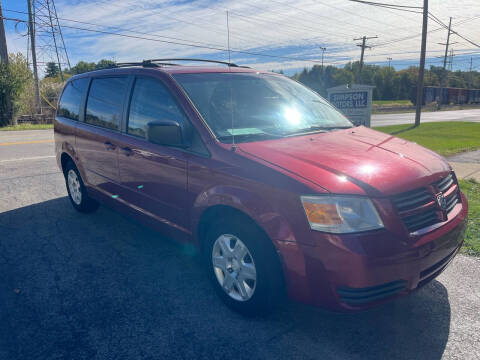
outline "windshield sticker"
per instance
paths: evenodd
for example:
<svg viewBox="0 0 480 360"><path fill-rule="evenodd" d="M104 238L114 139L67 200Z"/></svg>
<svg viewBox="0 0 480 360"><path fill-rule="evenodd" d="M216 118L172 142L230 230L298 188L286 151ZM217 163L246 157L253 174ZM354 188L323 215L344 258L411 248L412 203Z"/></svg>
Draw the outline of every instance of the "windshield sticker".
<svg viewBox="0 0 480 360"><path fill-rule="evenodd" d="M237 129L227 129L228 133L231 135L237 135L256 134L261 134L265 132L260 129L256 128L241 128Z"/></svg>

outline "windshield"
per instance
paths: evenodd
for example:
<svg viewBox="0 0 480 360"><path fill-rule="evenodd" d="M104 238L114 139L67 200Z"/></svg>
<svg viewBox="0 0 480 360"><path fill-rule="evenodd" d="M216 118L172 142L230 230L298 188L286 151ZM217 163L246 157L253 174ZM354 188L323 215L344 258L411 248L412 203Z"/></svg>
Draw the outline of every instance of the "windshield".
<svg viewBox="0 0 480 360"><path fill-rule="evenodd" d="M226 142L231 141L232 134L238 142L297 135L317 131L331 131L335 129L353 127L352 123L321 97L301 84L282 76L266 74L238 73L204 73L202 74L177 74L173 77L179 82L212 130L219 139Z"/></svg>

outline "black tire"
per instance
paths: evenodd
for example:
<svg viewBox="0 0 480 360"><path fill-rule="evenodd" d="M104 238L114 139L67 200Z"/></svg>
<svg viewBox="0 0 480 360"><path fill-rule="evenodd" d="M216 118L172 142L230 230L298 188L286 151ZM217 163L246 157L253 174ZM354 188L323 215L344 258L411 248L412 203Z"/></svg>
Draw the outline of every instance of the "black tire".
<svg viewBox="0 0 480 360"><path fill-rule="evenodd" d="M83 213L90 213L95 211L99 208L99 203L95 200L89 197L79 172L73 161L70 160L66 165L64 173L65 177L67 191L71 203L76 210ZM81 194L81 198L80 201L74 199L72 195L71 190L69 186L69 172L72 171L76 174L78 180L79 186L79 190Z"/></svg>
<svg viewBox="0 0 480 360"><path fill-rule="evenodd" d="M256 224L242 217L225 219L218 220L210 226L203 242L202 251L203 263L209 277L217 293L226 305L235 311L247 316L260 316L270 314L284 299L283 272L280 263L278 255L271 241L264 232L260 230ZM222 234L229 234L241 240L248 249L256 269L256 282L253 294L248 300L239 301L233 298L225 291L217 278L214 269L212 257L215 242Z"/></svg>

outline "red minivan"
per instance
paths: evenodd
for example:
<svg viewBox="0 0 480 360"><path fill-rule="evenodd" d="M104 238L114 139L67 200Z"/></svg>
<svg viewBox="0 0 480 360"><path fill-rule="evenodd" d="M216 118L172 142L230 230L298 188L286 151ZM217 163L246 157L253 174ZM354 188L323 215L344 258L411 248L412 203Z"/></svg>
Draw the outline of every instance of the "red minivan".
<svg viewBox="0 0 480 360"><path fill-rule="evenodd" d="M451 167L441 156L416 144L361 126L356 127L318 94L285 76L224 63L213 66L179 66L165 59L117 65L113 68L76 75L67 81L60 100L55 122L55 144L58 163L64 174L71 203L79 212L92 212L102 203L132 216L172 238L197 245L214 288L227 305L244 314L256 314L268 311L287 294L290 299L339 311L356 311L407 294L431 281L443 271L461 247L466 226L468 207Z"/></svg>

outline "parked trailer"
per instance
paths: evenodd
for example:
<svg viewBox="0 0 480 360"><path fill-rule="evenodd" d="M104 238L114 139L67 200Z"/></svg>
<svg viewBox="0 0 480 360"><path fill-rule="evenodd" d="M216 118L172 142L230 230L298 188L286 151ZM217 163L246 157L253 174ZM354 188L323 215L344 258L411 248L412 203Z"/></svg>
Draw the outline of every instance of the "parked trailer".
<svg viewBox="0 0 480 360"><path fill-rule="evenodd" d="M434 102L441 102L441 104L455 104L480 103L480 89L452 88L445 88L428 86L424 87L423 104L426 105L430 104Z"/></svg>
<svg viewBox="0 0 480 360"><path fill-rule="evenodd" d="M468 103L470 103L475 104L480 103L480 90L476 89L472 89L468 91Z"/></svg>

